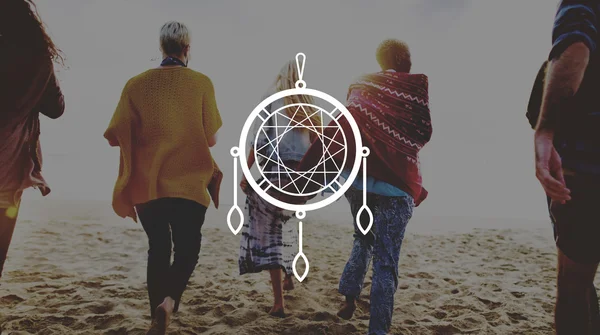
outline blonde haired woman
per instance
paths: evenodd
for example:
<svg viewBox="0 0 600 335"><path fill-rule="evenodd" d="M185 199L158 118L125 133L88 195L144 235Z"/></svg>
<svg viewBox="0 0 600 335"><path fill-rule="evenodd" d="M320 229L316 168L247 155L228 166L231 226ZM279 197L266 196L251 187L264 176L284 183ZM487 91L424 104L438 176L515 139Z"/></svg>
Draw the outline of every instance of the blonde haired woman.
<svg viewBox="0 0 600 335"><path fill-rule="evenodd" d="M149 242L147 280L151 311L152 325L148 334L165 334L171 314L177 310L179 302L198 261L202 237L201 230L210 201L208 189L215 167L209 148L215 145L217 132L222 123L216 104L214 90L211 80L205 75L187 68L190 48L189 32L185 25L177 22L168 22L161 28L160 43L164 58L159 68L148 70L128 81L122 93L121 98L105 136L111 146L119 146L121 151L120 173L114 191L113 207L118 215L136 220L136 212L147 235ZM174 262L171 265L171 252L174 244Z"/></svg>
<svg viewBox="0 0 600 335"><path fill-rule="evenodd" d="M276 207L263 200L254 190L249 187L247 182L244 178L240 185L242 189L247 195L246 205L247 217L243 227L240 250L239 267L241 275L248 273L257 273L269 269L274 296L274 305L269 314L278 317L285 317L284 309L283 289L289 290L293 289L292 271L292 264L298 244L294 229L297 227L286 223L291 217L291 213ZM292 170L302 159L312 141L314 132L298 127L287 132L276 141L278 147L272 158L261 165L266 170L277 171L277 166L268 162L279 161ZM309 126L321 126L321 120L318 113L313 113L313 109L305 109L306 113L296 112L296 108L286 108L285 115L275 114L267 121L273 125L275 121L279 125L300 123ZM296 62L294 60L287 63L281 70L274 83L263 99L277 92L293 88L299 79ZM260 148L273 141L278 134L274 131L263 132L257 137L257 132L261 129L254 127L254 133L249 135L251 139L247 165L251 168L255 162L254 139L258 141L256 147ZM314 104L311 98L305 95L287 97L276 101L265 108L271 113L291 104ZM275 174L270 174L273 181L280 182L279 176ZM276 198L283 195L275 191L268 192ZM282 286L282 269L285 273L285 279ZM285 184L290 181L281 178L281 184Z"/></svg>

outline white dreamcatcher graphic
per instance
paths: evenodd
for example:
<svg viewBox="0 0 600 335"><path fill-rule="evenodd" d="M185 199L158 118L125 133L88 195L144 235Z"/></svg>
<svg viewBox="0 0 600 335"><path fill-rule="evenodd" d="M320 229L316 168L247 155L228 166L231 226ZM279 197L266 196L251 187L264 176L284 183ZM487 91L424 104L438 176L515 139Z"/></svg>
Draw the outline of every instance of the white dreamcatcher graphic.
<svg viewBox="0 0 600 335"><path fill-rule="evenodd" d="M256 106L245 122L240 137L239 146L231 148L234 163L233 182L234 188L232 208L228 211L227 222L233 234L237 235L243 227L244 215L237 203L237 174L238 158L242 157L240 164L243 173L252 189L267 202L282 209L294 212L299 220L306 218L306 212L319 209L331 204L340 198L351 186L361 169L361 157L362 159L363 189L363 204L356 216L357 226L365 236L373 225L373 215L367 205L366 188L367 175L366 170L366 158L369 154L369 149L363 146L358 126L351 114L343 104L326 93L306 87L306 82L302 80L306 58L305 54L299 52L296 56L299 78L294 88L280 91L268 97ZM305 171L298 171L285 165L279 156L279 142L286 133L299 127L314 133L316 141L322 141L323 154L316 166ZM261 176L259 184L254 178L247 163L243 158L247 157L246 146L248 135L254 122L261 122L256 136L271 134L273 129L276 135L264 144L255 139L253 149L257 157L257 167ZM294 274L301 283L309 273L309 262L303 251L303 225L301 220L298 226L299 249L292 265ZM304 95L320 99L330 104L331 109L305 103L298 103L287 105L274 111L268 111L266 107L286 97ZM271 189L293 197L311 197L324 191L329 191L330 195L314 203L295 204L282 201L267 193ZM347 157L347 137L339 123L342 117L346 118L352 130L355 148L363 148L356 151L355 157ZM327 116L333 121L328 124L311 125L288 116L285 111L291 108L308 122L314 113L319 113L322 119ZM341 132L344 143L340 143L324 134L324 128L333 128L337 132ZM337 168L329 171L325 167L329 161L334 162L333 157L343 153L344 161L341 165L333 164ZM349 158L351 169L350 174L343 183L339 182L341 171ZM299 258L303 258L305 265L304 273L300 275L296 268ZM365 210L370 219L366 228L361 225L360 218ZM240 223L236 229L232 223L232 218L234 211L240 215ZM336 152L330 152L329 147L333 141L342 148ZM314 174L323 174L322 182L318 182L313 179ZM306 191L308 183L313 183L317 190ZM284 124L278 124L277 120L282 118L288 121ZM265 146L270 148L265 155ZM329 145L324 144L328 141Z"/></svg>

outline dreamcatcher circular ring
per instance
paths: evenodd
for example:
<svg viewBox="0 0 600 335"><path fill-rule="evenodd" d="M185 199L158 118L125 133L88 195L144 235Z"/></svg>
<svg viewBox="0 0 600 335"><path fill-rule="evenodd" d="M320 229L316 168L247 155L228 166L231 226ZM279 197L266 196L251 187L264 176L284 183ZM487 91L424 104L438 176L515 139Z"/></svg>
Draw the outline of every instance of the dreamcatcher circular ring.
<svg viewBox="0 0 600 335"><path fill-rule="evenodd" d="M369 154L369 149L363 146L360 131L356 122L346 107L335 98L323 92L306 87L306 82L302 80L306 56L302 53L298 53L296 57L299 75L299 79L295 84L295 88L278 92L268 97L255 107L248 117L241 131L239 146L231 148L231 154L234 159L234 203L228 214L227 219L230 230L235 234L239 233L243 225L243 214L237 203L237 164L239 159L242 171L252 189L262 198L269 203L279 208L295 212L297 218L301 220L306 216L306 212L316 210L329 205L338 200L352 185L361 169L361 160L363 164L363 204L357 216L357 224L362 233L366 235L372 226L373 216L366 203L366 158ZM247 154L246 145L248 135L255 119L260 118L264 123L273 113L268 112L265 108L274 102L289 96L306 95L322 99L335 107L330 113L332 117L336 110L340 112L335 118L336 122L340 117L345 117L352 130L356 152L350 174L343 184L328 197L315 203L307 204L290 204L277 199L266 192L254 179L246 161ZM307 276L309 265L308 260L302 251L302 222L299 221L299 252L293 262L293 271L300 282ZM296 264L300 257L304 259L306 266L304 274L300 276L296 271ZM360 216L365 210L369 216L369 223L367 228L362 227ZM233 212L237 212L241 219L238 227L234 228L231 222ZM347 137L341 132L345 139ZM267 114L264 118L262 114ZM345 155L345 160L349 158ZM345 166L345 161L341 166ZM301 63L299 58L303 59Z"/></svg>
<svg viewBox="0 0 600 335"><path fill-rule="evenodd" d="M252 122L263 110L266 107L273 102L288 96L295 95L310 95L314 97L320 98L330 103L339 110L341 115L347 118L353 131L356 145L357 148L362 148L362 141L358 127L356 123L345 106L334 98L327 94L313 89L304 88L302 89L291 89L278 92L260 103L252 112L246 122L241 132L239 147L240 164L242 171L248 182L252 187L264 200L277 207L287 210L297 212L304 212L313 211L327 206L339 199L351 186L352 182L346 182L332 195L318 202L310 204L290 204L279 200L270 195L261 188L254 179L249 168L243 158L247 157L246 143L246 139L251 128ZM352 164L352 169L347 181L353 181L359 173L361 165L361 155L356 155Z"/></svg>

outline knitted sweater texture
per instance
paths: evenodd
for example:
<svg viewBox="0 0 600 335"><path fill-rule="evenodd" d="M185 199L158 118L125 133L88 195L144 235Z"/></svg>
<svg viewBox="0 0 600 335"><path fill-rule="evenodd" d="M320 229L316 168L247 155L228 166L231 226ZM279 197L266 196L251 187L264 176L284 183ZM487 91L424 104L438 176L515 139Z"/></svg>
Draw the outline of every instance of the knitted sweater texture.
<svg viewBox="0 0 600 335"><path fill-rule="evenodd" d="M151 69L129 80L126 84L115 112L109 126L104 135L112 146L119 146L121 152L119 174L113 193L113 208L120 217L130 217L137 220L133 206L160 198L173 197L189 199L208 207L211 199L207 190L215 169L218 169L212 158L207 139L214 135L223 124L217 107L214 90L211 80L203 74L184 67Z"/></svg>

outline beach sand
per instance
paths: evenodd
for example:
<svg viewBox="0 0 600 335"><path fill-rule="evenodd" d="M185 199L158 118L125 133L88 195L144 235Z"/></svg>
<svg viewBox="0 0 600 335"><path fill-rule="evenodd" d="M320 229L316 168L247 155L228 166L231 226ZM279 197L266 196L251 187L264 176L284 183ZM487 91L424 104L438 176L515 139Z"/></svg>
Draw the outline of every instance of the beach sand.
<svg viewBox="0 0 600 335"><path fill-rule="evenodd" d="M145 234L139 224L115 217L108 202L43 200L25 201L15 233L4 275L0 283L0 309L2 334L144 334L149 322L145 278L147 243ZM535 222L454 218L420 218L417 211L405 238L401 256L399 288L397 292L392 334L550 334L552 330L553 299L555 295L555 253L549 224L543 221ZM352 235L350 215L330 218L310 214L304 225L304 251L312 264L307 279L285 295L289 317L278 320L267 315L272 299L268 273L237 276L238 236L233 236L227 228L225 218L228 208L224 206L217 212L211 207L203 233L203 243L199 264L184 295L180 312L174 317L169 334L225 334L246 335L291 334L327 334L346 335L367 334L370 280L366 284L354 320L346 321L337 318L336 313L343 299L337 292L337 284L351 248Z"/></svg>

